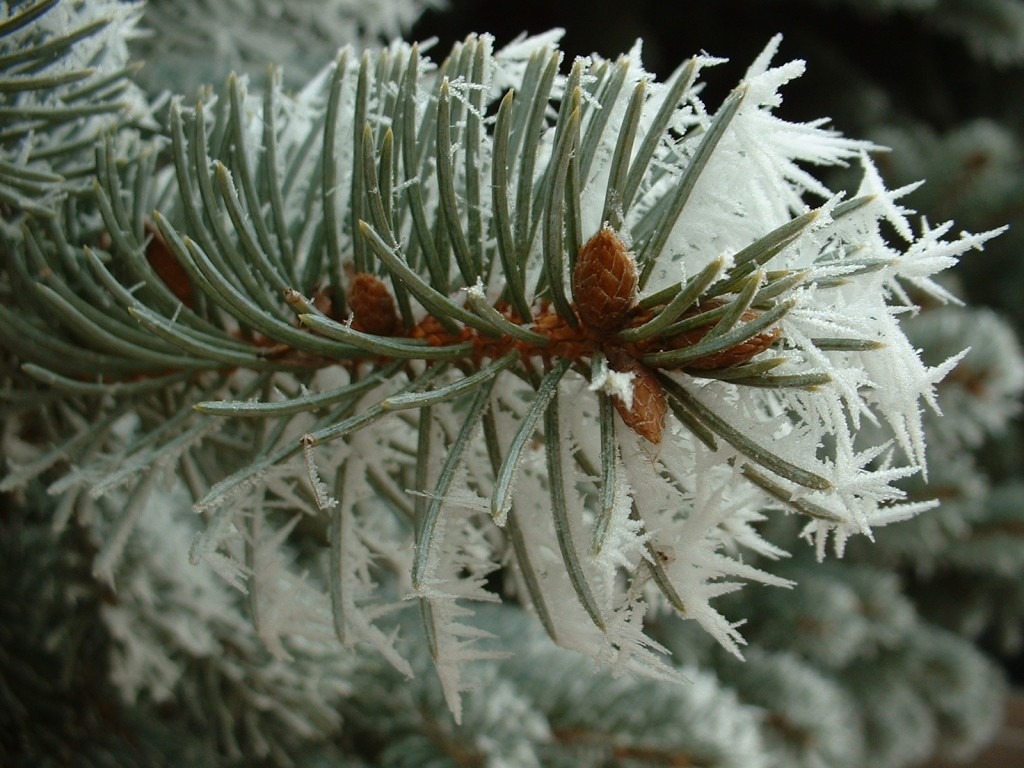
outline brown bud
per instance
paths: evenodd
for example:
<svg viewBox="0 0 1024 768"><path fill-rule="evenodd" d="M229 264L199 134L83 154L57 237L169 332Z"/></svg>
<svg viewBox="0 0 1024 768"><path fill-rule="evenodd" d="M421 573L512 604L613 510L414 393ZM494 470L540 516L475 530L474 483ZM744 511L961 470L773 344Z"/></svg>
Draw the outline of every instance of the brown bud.
<svg viewBox="0 0 1024 768"><path fill-rule="evenodd" d="M604 227L579 249L572 281L573 294L581 320L589 329L605 333L616 331L624 327L636 302L638 280L635 260L616 233L608 227Z"/></svg>
<svg viewBox="0 0 1024 768"><path fill-rule="evenodd" d="M528 346L521 348L527 356L536 353L548 361L559 358L566 358L580 363L593 352L592 346L588 345L585 333L578 327L573 327L561 316L545 305L536 316L533 330L543 334L550 340L548 345L535 349Z"/></svg>
<svg viewBox="0 0 1024 768"><path fill-rule="evenodd" d="M683 363L679 367L685 370L719 370L746 363L776 342L782 333L778 328L772 328L724 350L706 355ZM707 335L714 326L710 325L694 328L662 341L658 348L664 350L680 350L697 344ZM760 312L749 308L740 317L742 323L750 322L760 316Z"/></svg>
<svg viewBox="0 0 1024 768"><path fill-rule="evenodd" d="M663 387L649 368L625 353L619 354L609 349L610 366L618 372L633 372L633 393L631 407L627 408L625 402L617 396L614 399L615 408L626 425L653 444L660 444L667 410L667 400Z"/></svg>
<svg viewBox="0 0 1024 768"><path fill-rule="evenodd" d="M394 300L383 281L370 273L356 273L352 279L349 290L348 299L353 318L352 325L353 329L366 333L381 336L393 336L397 334L400 324Z"/></svg>
<svg viewBox="0 0 1024 768"><path fill-rule="evenodd" d="M781 333L777 327L768 331L756 335L727 349L692 360L684 364L684 368L690 370L719 370L747 363L754 357L767 349L780 337Z"/></svg>
<svg viewBox="0 0 1024 768"><path fill-rule="evenodd" d="M466 341L470 341L473 337L471 328L463 328L461 334L455 335L449 332L442 322L431 315L426 315L410 332L410 337L416 339L423 339L431 346L441 346Z"/></svg>
<svg viewBox="0 0 1024 768"><path fill-rule="evenodd" d="M333 304L329 287L317 286L313 291L310 298L315 309L322 314L335 320L339 319L334 315Z"/></svg>
<svg viewBox="0 0 1024 768"><path fill-rule="evenodd" d="M146 260L157 276L183 305L189 308L193 308L193 286L189 274L173 254L156 227L150 223L146 221L145 230L150 239L146 247L145 254Z"/></svg>

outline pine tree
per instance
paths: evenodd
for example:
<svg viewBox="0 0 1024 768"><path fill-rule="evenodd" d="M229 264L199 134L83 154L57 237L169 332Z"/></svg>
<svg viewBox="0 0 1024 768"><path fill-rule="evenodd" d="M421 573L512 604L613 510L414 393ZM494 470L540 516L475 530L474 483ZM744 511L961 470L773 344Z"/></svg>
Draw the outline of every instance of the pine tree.
<svg viewBox="0 0 1024 768"><path fill-rule="evenodd" d="M943 535L973 513L936 505L935 476L966 498L983 480L956 462L1001 425L1024 384L1015 340L995 316L959 307L941 272L1003 230L951 236L952 224L915 224L902 201L917 185L887 189L872 158L878 144L843 137L822 121L789 123L777 115L783 87L803 72L803 62L778 63L775 37L721 104L702 101L702 82L721 61L698 54L661 83L643 69L639 45L623 57L564 60L557 31L498 46L489 35L472 35L441 57L402 41L364 52L349 46L313 67L333 37L393 33L416 6L295 3L274 25L272 50L244 23L215 50L243 69L268 52L294 71L230 75L220 88L196 87L219 59L183 58L175 39L201 42L216 3L12 2L0 24L3 93L0 188L4 206L1 341L3 352L7 579L3 688L9 761L166 764L573 765L908 765L938 748L969 755L997 723L1001 678L988 661L956 634L933 629L898 579L906 566L923 575L939 560L990 574L990 551ZM818 180L823 169L852 165L860 177L845 195ZM134 39L151 55L151 73L138 79L127 52ZM1012 579L1019 565L1010 545L1000 575ZM230 12L266 12L263 2L237 3ZM1012 503L985 512L1014 521ZM145 46L140 18L159 41ZM60 728L36 727L52 711Z"/></svg>

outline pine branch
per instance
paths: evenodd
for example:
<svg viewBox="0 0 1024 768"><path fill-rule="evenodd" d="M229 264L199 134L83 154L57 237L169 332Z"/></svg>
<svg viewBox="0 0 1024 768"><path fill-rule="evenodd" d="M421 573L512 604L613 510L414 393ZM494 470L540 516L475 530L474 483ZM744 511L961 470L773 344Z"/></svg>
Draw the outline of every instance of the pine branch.
<svg viewBox="0 0 1024 768"><path fill-rule="evenodd" d="M496 599L488 578L514 585L556 640L613 667L663 679L677 676L642 626L650 606L666 602L738 655L742 637L711 603L749 580L782 586L789 582L745 563L739 552L769 548L745 524L770 506L804 514L821 554L831 534L840 550L848 537L919 509L895 483L925 466L920 405L952 363L922 364L897 322L905 280L938 292L930 277L997 232L945 241L943 228L914 236L895 192L886 191L866 154L874 148L811 124L788 124L773 114L780 87L803 71L800 61L771 68L776 38L724 103L709 113L695 80L714 60L696 56L664 84L653 83L633 55L613 62L581 58L560 78L561 53L550 36L525 40L496 53L489 37L470 37L436 66L404 43L358 57L349 49L294 95L273 74L260 95L238 76L190 109L174 98L167 117L167 165L148 148L121 163L115 138L96 144L94 183L49 216L29 216L10 248L0 340L23 367L19 387L61 393L34 412L60 435L87 424L98 442L64 441L74 466L50 491L95 498L120 488L139 510L163 473L181 474L209 527L193 552L248 589L259 635L280 656L293 619L286 603L307 588L334 611L334 628L343 644L373 643L398 670L408 670L380 619L395 606L386 586L397 578L421 605L422 629L454 713L460 715L463 664L491 655L466 603ZM843 203L803 168L851 161L863 166L865 179L853 199ZM288 542L315 543L328 566L325 585L305 583ZM137 518L129 513L103 545L104 576L112 580ZM42 458L15 473L19 485L56 464ZM910 242L898 247L882 238L883 219ZM861 422L885 425L867 440Z"/></svg>

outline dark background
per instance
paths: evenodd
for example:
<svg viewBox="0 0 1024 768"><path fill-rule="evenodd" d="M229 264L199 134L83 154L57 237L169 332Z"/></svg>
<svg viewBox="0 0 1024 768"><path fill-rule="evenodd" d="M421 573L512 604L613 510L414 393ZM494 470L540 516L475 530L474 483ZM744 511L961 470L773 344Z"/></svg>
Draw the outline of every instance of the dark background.
<svg viewBox="0 0 1024 768"><path fill-rule="evenodd" d="M629 50L637 38L642 38L644 68L663 78L690 55L701 52L729 59L728 63L705 73L711 105L739 80L747 66L776 32L785 35L778 61L801 57L809 63L807 75L786 87L786 118L797 120L831 116L846 133L842 118L859 124L865 117L876 120L880 108L891 116L913 114L942 130L971 117L996 113L1001 83L1021 75L1015 68L1001 72L972 60L960 42L929 30L915 15L870 13L837 3L789 0L722 0L700 3L657 0L545 2L541 0L507 3L484 0L450 0L446 11L429 11L413 29L411 39L438 38L440 52L472 32L490 32L499 47L524 32L534 34L559 26L566 31L561 43L567 57L596 53L610 59ZM870 114L857 114L863 94L848 98L865 87L872 87L878 100ZM839 111L821 112L830 105Z"/></svg>

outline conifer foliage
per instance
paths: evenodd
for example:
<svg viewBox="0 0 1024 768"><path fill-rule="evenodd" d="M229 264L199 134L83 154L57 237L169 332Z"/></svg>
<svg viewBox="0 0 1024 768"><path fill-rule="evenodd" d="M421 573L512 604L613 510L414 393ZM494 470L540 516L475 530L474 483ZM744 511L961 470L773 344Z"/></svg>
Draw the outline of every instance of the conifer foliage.
<svg viewBox="0 0 1024 768"><path fill-rule="evenodd" d="M294 741L339 731L339 710L357 728L372 731L345 702L357 680L370 699L381 679L436 677L452 718L484 733L497 722L471 670L502 670L500 659L535 631L681 706L735 707L715 678L684 672L675 644L650 628L690 618L728 654L742 656L741 616L725 618L718 601L751 581L781 589L815 577L815 567L776 567L796 538L764 534L795 519L817 558L935 505L907 495L905 480L926 475L924 408L938 410L936 387L962 359L958 348L926 365L900 322L920 302L953 298L935 276L1000 232L951 235L952 225L913 224L899 200L916 186L887 190L871 159L874 144L842 137L823 121L793 124L776 115L785 85L803 72L803 62L776 63L780 39L774 37L722 104L704 104L700 86L719 60L694 55L662 83L643 70L639 46L620 58L563 60L557 31L498 46L488 35L472 36L439 57L405 41L363 52L347 47L297 91L285 87L276 68L259 85L239 74L192 102L173 94L159 109L140 95L122 53L141 9L132 4L45 0L6 5L0 27L4 90L0 189L5 207L0 333L6 382L3 490L32 499L44 487L53 503L52 529L85 525L94 541L92 576L119 597L102 615L117 648L110 678L125 699L168 700L189 678L189 658L203 657L219 694L194 696L191 717L216 712L227 755L285 755ZM749 710L713 737L696 726L658 755L706 752L713 765L729 765L728 738L756 755L760 736ZM537 692L533 737L585 752L589 725ZM493 764L554 763L498 729ZM817 168L859 167L860 187L838 194L817 179ZM786 675L788 661L758 653L748 675ZM481 603L518 604L537 618L530 630L505 609ZM379 759L413 765L420 746L410 730L406 754ZM149 597L177 595L172 624ZM531 710L511 689L496 698ZM235 708L255 718L222 725ZM623 760L656 759L637 746Z"/></svg>

